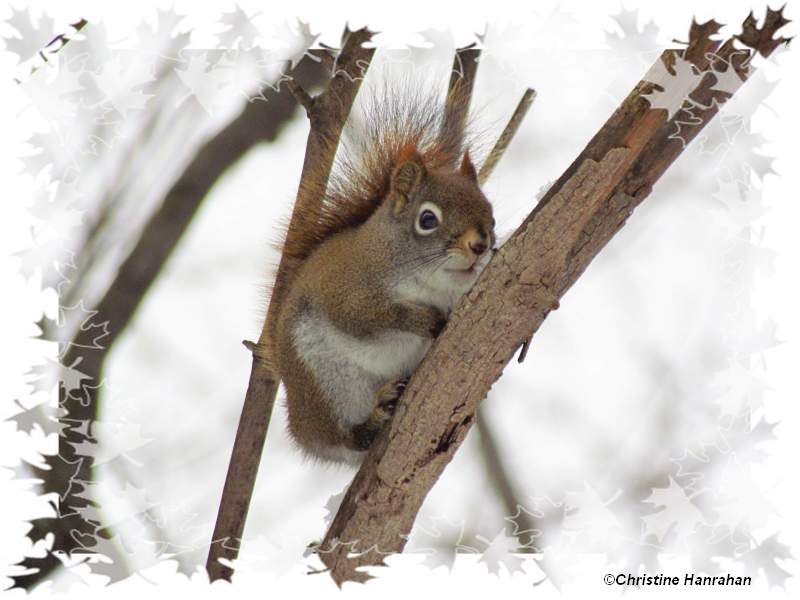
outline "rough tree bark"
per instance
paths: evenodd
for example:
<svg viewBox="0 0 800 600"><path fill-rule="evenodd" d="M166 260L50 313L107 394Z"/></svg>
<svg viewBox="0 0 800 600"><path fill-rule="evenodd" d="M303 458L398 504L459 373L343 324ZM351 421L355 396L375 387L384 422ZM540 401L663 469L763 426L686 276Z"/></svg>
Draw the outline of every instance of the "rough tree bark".
<svg viewBox="0 0 800 600"><path fill-rule="evenodd" d="M28 535L34 543L48 533L55 535L52 551L41 557L29 557L21 563L26 567L36 569L34 573L13 577L15 587L32 588L62 563L52 552L92 552L83 545L98 530L104 533L103 524L88 523L77 510L92 504L85 496L86 485L92 481L92 457L77 454L74 445L92 441L91 426L98 413L103 369L111 348L133 317L142 300L179 242L212 186L227 169L258 143L274 141L296 111L297 103L288 91L267 86L262 91L266 101L249 102L236 118L201 147L194 158L169 190L160 207L148 221L136 245L123 263L104 296L94 308L95 312L68 342L61 363L71 367L78 361L80 371L86 375L82 389L68 395L62 387L59 394L60 406L68 411L61 420L65 426L56 456L45 458L50 470L36 470L37 477L43 480L43 493L58 493L60 501L56 517L35 520ZM310 88L323 81L327 69L315 61L305 57L290 75Z"/></svg>
<svg viewBox="0 0 800 600"><path fill-rule="evenodd" d="M345 581L365 581L371 577L358 567L383 564L385 555L402 551L422 503L472 426L476 408L521 345L526 345L561 297L650 192L655 182L712 117L729 94L711 89L716 79L709 67L722 71L733 68L743 81L747 77L746 66L756 51L768 56L782 40L773 40L774 33L787 22L779 11L768 11L764 26L759 29L751 13L737 38L746 48L735 48L733 38L721 43L709 38L721 27L713 20L703 24L693 23L686 49L664 52L659 60L669 67L676 59L685 58L706 74L689 97L693 104L668 121L662 109L653 109L642 96L656 89L656 83L641 81L494 257L473 289L462 302L412 378L389 427L377 438L347 493L318 551L339 586Z"/></svg>

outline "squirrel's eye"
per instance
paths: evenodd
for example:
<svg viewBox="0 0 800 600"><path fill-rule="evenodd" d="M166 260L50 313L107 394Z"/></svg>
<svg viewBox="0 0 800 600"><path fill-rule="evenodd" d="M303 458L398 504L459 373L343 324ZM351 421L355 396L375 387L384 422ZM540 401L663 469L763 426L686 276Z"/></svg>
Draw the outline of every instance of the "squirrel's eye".
<svg viewBox="0 0 800 600"><path fill-rule="evenodd" d="M430 201L426 201L420 206L415 226L415 230L418 235L430 235L442 224L442 210L438 205Z"/></svg>
<svg viewBox="0 0 800 600"><path fill-rule="evenodd" d="M431 230L435 229L439 225L439 221L436 215L430 210L425 209L421 212L419 216L419 225L422 230Z"/></svg>

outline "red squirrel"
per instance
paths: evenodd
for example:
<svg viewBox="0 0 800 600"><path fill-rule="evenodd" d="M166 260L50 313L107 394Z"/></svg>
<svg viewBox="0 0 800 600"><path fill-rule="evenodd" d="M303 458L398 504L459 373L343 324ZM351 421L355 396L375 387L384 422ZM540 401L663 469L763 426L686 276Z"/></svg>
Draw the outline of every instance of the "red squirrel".
<svg viewBox="0 0 800 600"><path fill-rule="evenodd" d="M406 384L461 297L471 288L487 261L496 242L491 205L479 187L477 174L464 141L463 124L446 124L443 107L432 101L395 100L390 106L376 102L366 117L362 142L335 166L320 213L303 219L300 234L283 246L284 257L296 264L271 332L275 368L287 391L288 433L306 455L325 461L358 465L380 429L390 418Z"/></svg>

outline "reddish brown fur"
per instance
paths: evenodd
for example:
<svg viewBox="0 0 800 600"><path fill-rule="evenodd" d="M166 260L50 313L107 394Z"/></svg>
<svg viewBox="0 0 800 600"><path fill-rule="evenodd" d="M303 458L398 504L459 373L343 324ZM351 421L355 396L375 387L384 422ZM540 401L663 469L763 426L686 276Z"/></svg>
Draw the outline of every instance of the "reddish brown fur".
<svg viewBox="0 0 800 600"><path fill-rule="evenodd" d="M288 289L302 263L323 241L339 232L362 224L372 215L388 191L393 169L411 153L416 153L429 170L452 170L468 146L476 146L477 137L457 122L448 122L444 119L445 105L436 98L410 89L386 90L380 95L376 94L368 100L362 125L355 132L349 131L337 158L327 189L314 191L322 199L318 211L298 214L299 225L289 240L285 233L288 222L283 225L284 240L278 247L287 266L282 284L283 289ZM459 96L449 98L451 105L466 101Z"/></svg>
<svg viewBox="0 0 800 600"><path fill-rule="evenodd" d="M388 99L389 105L375 103L368 112L362 138L354 138L342 149L327 189L317 193L322 200L320 210L309 210L298 215L300 226L283 245L283 259L288 266L282 285L285 293L268 332L271 348L258 348L263 357L269 359L286 386L290 436L313 457L323 447L359 450L389 416L379 404L393 384L390 380L375 395L375 409L365 422L344 430L333 413L332 402L340 406L351 401L350 397L331 397L298 354L293 341L293 327L312 309L325 316L339 331L359 339L370 339L382 331L397 330L428 339L440 330L446 315L433 306L398 301L385 292L398 264L404 264L418 247L398 248L398 235L412 235L406 224L415 217L405 209L413 196L418 206L420 196L434 198L448 216L445 230L466 255L470 253L469 242L479 238L493 244L491 208L477 185L474 166L465 150L463 130L442 128L444 109L430 100Z"/></svg>

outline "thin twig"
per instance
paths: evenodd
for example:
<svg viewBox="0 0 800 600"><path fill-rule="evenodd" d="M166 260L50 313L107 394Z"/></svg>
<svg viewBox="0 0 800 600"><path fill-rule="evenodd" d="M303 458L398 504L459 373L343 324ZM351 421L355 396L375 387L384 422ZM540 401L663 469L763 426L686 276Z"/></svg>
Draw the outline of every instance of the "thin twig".
<svg viewBox="0 0 800 600"><path fill-rule="evenodd" d="M532 340L532 335L531 337L526 338L524 342L522 343L520 351L518 358L518 363L523 363L526 357Z"/></svg>
<svg viewBox="0 0 800 600"><path fill-rule="evenodd" d="M491 175L496 165L500 160L516 134L518 129L534 101L536 97L535 90L528 88L524 93L513 114L508 123L481 167L478 175L479 183L484 184Z"/></svg>
<svg viewBox="0 0 800 600"><path fill-rule="evenodd" d="M234 570L222 563L220 559L233 560L237 557L261 456L279 383L270 361L272 350L270 346L272 325L296 265L291 264L282 256L278 269L267 314L258 343L253 354L250 378L234 443L209 551L206 567L211 580L230 580ZM314 98L307 111L311 123L297 196L287 233L287 242L298 233L301 214L313 214L318 208L320 197L316 192L327 185L341 133L375 50L363 47L373 34L365 28L355 31L345 30L342 48L336 62L336 71L324 91Z"/></svg>

